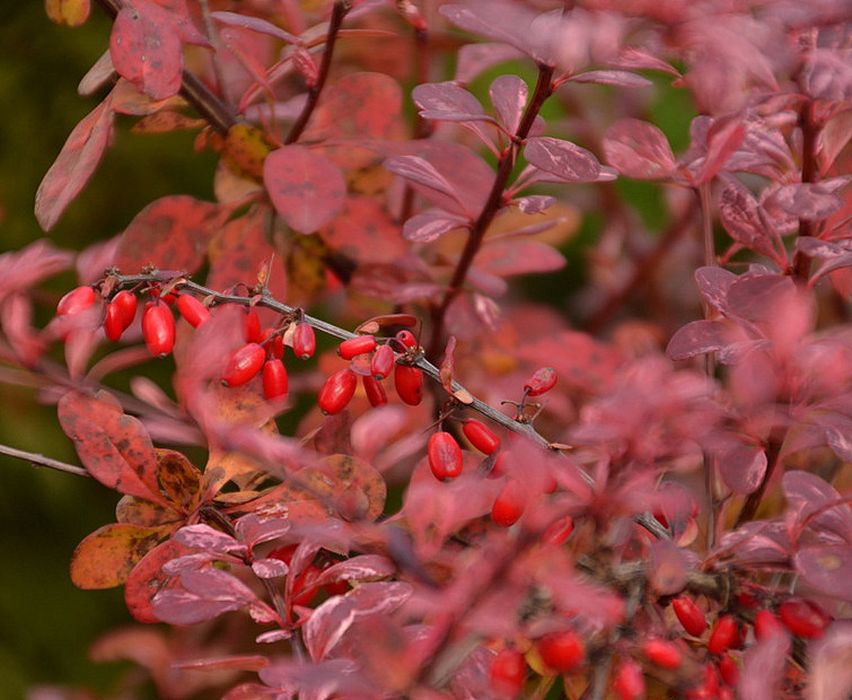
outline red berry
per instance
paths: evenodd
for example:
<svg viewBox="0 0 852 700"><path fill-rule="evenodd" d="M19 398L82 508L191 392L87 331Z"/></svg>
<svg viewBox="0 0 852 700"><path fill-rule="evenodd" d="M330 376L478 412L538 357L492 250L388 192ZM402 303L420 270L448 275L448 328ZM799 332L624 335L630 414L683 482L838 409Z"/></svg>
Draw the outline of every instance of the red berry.
<svg viewBox="0 0 852 700"><path fill-rule="evenodd" d="M263 367L263 372L262 379L265 399L272 400L287 395L288 391L288 377L286 369L282 361L278 358L274 358L266 361Z"/></svg>
<svg viewBox="0 0 852 700"><path fill-rule="evenodd" d="M296 323L292 341L293 350L296 356L303 360L310 358L314 354L316 347L316 340L313 327L309 324L304 322Z"/></svg>
<svg viewBox="0 0 852 700"><path fill-rule="evenodd" d="M239 349L232 355L223 372L221 379L222 383L228 386L235 387L244 385L254 378L260 371L264 363L266 354L263 348L257 343L249 343Z"/></svg>
<svg viewBox="0 0 852 700"><path fill-rule="evenodd" d="M731 687L723 686L719 688L719 689L715 700L735 700L734 692Z"/></svg>
<svg viewBox="0 0 852 700"><path fill-rule="evenodd" d="M362 381L366 394L371 406L376 407L387 404L388 400L386 392L380 383L373 376L362 376Z"/></svg>
<svg viewBox="0 0 852 700"><path fill-rule="evenodd" d="M440 480L447 478L455 478L461 474L463 465L463 459L461 449L451 434L443 431L438 431L431 436L428 443L427 452L430 467L435 477Z"/></svg>
<svg viewBox="0 0 852 700"><path fill-rule="evenodd" d="M507 462L508 458L505 452L503 453L499 453L494 460L493 465L488 475L491 478L496 478L508 474L508 467Z"/></svg>
<svg viewBox="0 0 852 700"><path fill-rule="evenodd" d="M418 405L422 401L423 391L423 373L419 368L406 365L396 364L394 372L394 378L396 391L402 401L409 405Z"/></svg>
<svg viewBox="0 0 852 700"><path fill-rule="evenodd" d="M737 623L735 619L732 615L724 615L718 619L712 631L707 644L707 649L711 654L720 655L726 652L727 650L736 645L739 637L739 632Z"/></svg>
<svg viewBox="0 0 852 700"><path fill-rule="evenodd" d="M739 674L739 669L736 663L731 656L726 654L720 658L718 666L720 674L723 680L727 685L732 687L736 685Z"/></svg>
<svg viewBox="0 0 852 700"><path fill-rule="evenodd" d="M772 637L778 634L785 633L784 627L779 620L771 611L765 609L759 611L756 615L753 623L755 636L758 641L763 641Z"/></svg>
<svg viewBox="0 0 852 700"><path fill-rule="evenodd" d="M266 346L270 356L275 358L282 359L284 352L284 344L282 335L278 333L272 328L267 328L263 330L261 344Z"/></svg>
<svg viewBox="0 0 852 700"><path fill-rule="evenodd" d="M463 423L463 432L472 445L481 452L488 455L492 454L498 450L501 443L500 438L483 423L475 419L469 419Z"/></svg>
<svg viewBox="0 0 852 700"><path fill-rule="evenodd" d="M677 617L686 632L693 636L699 636L703 633L707 626L705 615L697 605L687 596L680 596L672 600L672 606Z"/></svg>
<svg viewBox="0 0 852 700"><path fill-rule="evenodd" d="M126 290L122 290L113 297L111 303L119 309L122 322L123 330L128 328L132 324L135 319L137 308L137 299L134 294Z"/></svg>
<svg viewBox="0 0 852 700"><path fill-rule="evenodd" d="M377 344L373 335L362 335L341 342L338 348L338 353L340 357L346 360L350 360L358 355L371 352L375 349Z"/></svg>
<svg viewBox="0 0 852 700"><path fill-rule="evenodd" d="M810 601L799 598L790 598L779 605L779 615L782 622L794 635L805 638L814 639L822 636L831 619L822 609Z"/></svg>
<svg viewBox="0 0 852 700"><path fill-rule="evenodd" d="M535 371L527 381L524 386L524 390L527 395L533 397L541 395L551 390L556 383L557 379L556 371L550 367L544 367Z"/></svg>
<svg viewBox="0 0 852 700"><path fill-rule="evenodd" d="M500 651L494 658L490 666L489 677L491 689L499 696L513 698L519 694L523 687L527 672L525 658L518 650L506 648Z"/></svg>
<svg viewBox="0 0 852 700"><path fill-rule="evenodd" d="M206 321L210 316L209 310L202 302L192 295L188 294L180 294L177 299L176 306L183 317L192 327L196 328Z"/></svg>
<svg viewBox="0 0 852 700"><path fill-rule="evenodd" d="M395 359L394 352L390 345L386 344L378 347L373 355L371 359L371 373L377 380L381 380L389 376L393 370Z"/></svg>
<svg viewBox="0 0 852 700"><path fill-rule="evenodd" d="M584 644L580 636L573 629L547 634L537 641L536 646L542 661L551 669L560 673L567 673L582 663L585 657L585 651Z"/></svg>
<svg viewBox="0 0 852 700"><path fill-rule="evenodd" d="M574 525L573 520L570 516L566 516L554 522L546 529L542 536L542 542L553 545L560 545L564 543L572 533Z"/></svg>
<svg viewBox="0 0 852 700"><path fill-rule="evenodd" d="M164 356L170 353L174 347L175 335L175 320L169 307L158 300L146 303L142 318L142 329L145 342L152 355L157 356Z"/></svg>
<svg viewBox="0 0 852 700"><path fill-rule="evenodd" d="M417 340L411 332L407 330L402 330L397 333L395 337L401 343L406 347L410 349L417 347Z"/></svg>
<svg viewBox="0 0 852 700"><path fill-rule="evenodd" d="M513 479L509 479L495 500L491 512L491 517L493 522L498 525L505 527L509 527L519 520L523 514L526 505L525 500L526 495L520 483Z"/></svg>
<svg viewBox="0 0 852 700"><path fill-rule="evenodd" d="M95 290L89 286L80 286L66 293L60 300L57 305L56 312L56 316L64 316L77 314L94 304L96 297Z"/></svg>
<svg viewBox="0 0 852 700"><path fill-rule="evenodd" d="M123 322L122 313L120 307L113 302L110 302L107 307L104 323L104 331L107 338L113 341L118 341L125 329Z"/></svg>
<svg viewBox="0 0 852 700"><path fill-rule="evenodd" d="M318 402L321 409L325 414L333 415L341 412L353 397L357 386L357 376L348 367L330 375L319 392Z"/></svg>
<svg viewBox="0 0 852 700"><path fill-rule="evenodd" d="M262 339L262 330L260 320L258 315L256 309L252 308L247 311L245 320L244 333L245 341L248 343L259 343Z"/></svg>
<svg viewBox="0 0 852 700"><path fill-rule="evenodd" d="M625 659L618 667L613 678L612 690L618 695L619 700L637 700L645 695L645 682L643 673L640 665L632 659Z"/></svg>
<svg viewBox="0 0 852 700"><path fill-rule="evenodd" d="M653 663L661 667L672 669L677 668L681 663L683 658L683 654L677 645L671 641L660 639L652 639L647 641L642 645L642 649L646 657Z"/></svg>

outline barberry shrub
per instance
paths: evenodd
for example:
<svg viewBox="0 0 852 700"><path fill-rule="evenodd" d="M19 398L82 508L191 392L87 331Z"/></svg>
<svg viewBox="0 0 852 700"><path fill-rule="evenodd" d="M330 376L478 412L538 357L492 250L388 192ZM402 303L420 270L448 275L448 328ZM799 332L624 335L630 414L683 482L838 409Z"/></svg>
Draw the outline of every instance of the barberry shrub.
<svg viewBox="0 0 852 700"><path fill-rule="evenodd" d="M108 50L81 82L80 92L97 103L70 135L36 194L35 217L48 232L95 174L123 114L142 134L191 129L198 150L215 153L214 202L175 193L148 204L116 237L76 256L43 240L0 257L0 379L40 386L83 467L0 446L4 453L93 478L118 494L115 520L86 536L71 556L70 579L84 590L123 586L127 609L145 632L109 633L96 644L98 658L128 658L140 666L115 688L114 698L150 677L160 697L291 698L712 698L841 700L849 696L852 637L852 330L848 324L852 276L850 157L852 85L848 3L837 0L686 1L663 2L526 0L269 2L246 0L46 0L49 18L74 27L101 10L113 19ZM675 156L654 100L680 92L693 101L687 147ZM45 279L74 266L80 279L45 324L36 324ZM659 231L636 209L638 189L656 202ZM169 368L170 386L147 378L153 362ZM130 394L111 389L116 373L130 378ZM558 276L569 252L576 269Z"/></svg>

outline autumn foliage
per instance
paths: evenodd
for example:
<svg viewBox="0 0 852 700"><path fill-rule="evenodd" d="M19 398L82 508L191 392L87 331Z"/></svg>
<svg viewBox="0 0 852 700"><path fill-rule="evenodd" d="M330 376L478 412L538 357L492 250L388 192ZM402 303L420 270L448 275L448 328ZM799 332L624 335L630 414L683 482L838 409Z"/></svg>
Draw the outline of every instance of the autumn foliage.
<svg viewBox="0 0 852 700"><path fill-rule="evenodd" d="M47 15L73 27L100 11L113 18L108 50L79 84L94 108L73 130L37 192L34 216L49 232L95 174L118 126L130 116L138 139L173 130L193 130L197 150L216 153L213 202L175 193L148 204L117 236L77 255L42 240L0 257L0 363L37 380L88 475L117 493L116 518L84 538L71 556L70 579L85 590L122 586L137 629L108 633L96 644L101 656L133 659L162 698L301 699L709 698L844 700L852 690L852 326L852 189L849 176L852 97L849 5L839 0L694 1L414 0L244 0L46 0ZM695 106L686 149L676 149L652 115L655 94L686 93ZM49 277L73 268L80 279L44 325L35 323ZM662 226L648 226L628 192L638 179L659 204ZM168 366L171 382L161 386L147 376L153 363ZM140 653L148 644L171 648L168 656ZM115 390L114 375L130 377L129 392ZM577 271L560 277L569 249Z"/></svg>

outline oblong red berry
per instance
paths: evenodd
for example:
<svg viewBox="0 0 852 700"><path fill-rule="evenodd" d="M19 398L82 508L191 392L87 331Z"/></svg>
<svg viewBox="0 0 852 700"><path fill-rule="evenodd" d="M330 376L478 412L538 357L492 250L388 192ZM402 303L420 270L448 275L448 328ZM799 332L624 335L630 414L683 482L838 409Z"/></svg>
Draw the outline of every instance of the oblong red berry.
<svg viewBox="0 0 852 700"><path fill-rule="evenodd" d="M739 635L738 626L735 618L731 615L724 615L718 619L712 631L707 643L707 649L711 654L720 655L726 652L727 650L736 645Z"/></svg>
<svg viewBox="0 0 852 700"><path fill-rule="evenodd" d="M758 641L763 641L772 637L778 634L786 634L784 627L776 616L769 610L764 609L757 612L753 625L755 636Z"/></svg>
<svg viewBox="0 0 852 700"><path fill-rule="evenodd" d="M526 678L527 668L525 658L518 650L506 648L502 650L493 658L489 671L489 680L491 688L498 696L504 698L508 697L513 698L519 694L523 687Z"/></svg>
<svg viewBox="0 0 852 700"><path fill-rule="evenodd" d="M500 447L501 442L499 437L482 422L475 419L469 419L464 422L463 427L463 431L465 435L470 442L476 449L485 454L490 455L497 451Z"/></svg>
<svg viewBox="0 0 852 700"><path fill-rule="evenodd" d="M124 330L132 324L135 319L138 304L137 297L131 292L127 290L122 290L115 295L110 303L118 308Z"/></svg>
<svg viewBox="0 0 852 700"><path fill-rule="evenodd" d="M193 327L196 328L210 318L210 311L201 301L194 296L189 294L180 294L177 299L176 305L183 318Z"/></svg>
<svg viewBox="0 0 852 700"><path fill-rule="evenodd" d="M672 600L672 606L677 617L686 632L693 636L699 636L703 633L707 626L705 615L692 599L686 596L680 596Z"/></svg>
<svg viewBox="0 0 852 700"><path fill-rule="evenodd" d="M124 330L123 321L119 307L112 302L110 302L107 307L104 323L104 330L106 337L110 340L115 341L119 340Z"/></svg>
<svg viewBox="0 0 852 700"><path fill-rule="evenodd" d="M820 608L810 601L799 598L789 598L780 605L778 611L780 619L790 632L799 637L814 639L822 636L826 627L830 624L831 618Z"/></svg>
<svg viewBox="0 0 852 700"><path fill-rule="evenodd" d="M282 359L284 351L284 344L282 335L278 333L272 328L267 328L263 330L261 343L267 347L268 353L271 357Z"/></svg>
<svg viewBox="0 0 852 700"><path fill-rule="evenodd" d="M390 345L385 344L378 347L372 356L370 369L372 374L377 380L381 380L389 376L393 370L395 360L395 356L393 350Z"/></svg>
<svg viewBox="0 0 852 700"><path fill-rule="evenodd" d="M406 330L401 330L395 336L398 341L404 346L409 349L417 347L417 340L415 336L410 331Z"/></svg>
<svg viewBox="0 0 852 700"><path fill-rule="evenodd" d="M262 339L262 330L259 316L255 308L250 308L246 315L244 325L244 335L246 343L259 343Z"/></svg>
<svg viewBox="0 0 852 700"><path fill-rule="evenodd" d="M333 415L342 411L353 397L357 386L357 375L347 367L329 376L319 392L318 402L321 409L325 414Z"/></svg>
<svg viewBox="0 0 852 700"><path fill-rule="evenodd" d="M509 527L519 520L525 509L526 494L520 483L513 479L509 479L503 487L494 502L492 507L491 514L492 521L496 524L505 527Z"/></svg>
<svg viewBox="0 0 852 700"><path fill-rule="evenodd" d="M545 531L542 535L542 542L554 545L561 545L566 541L573 531L574 524L571 516L565 516L552 523Z"/></svg>
<svg viewBox="0 0 852 700"><path fill-rule="evenodd" d="M387 395L382 385L372 376L362 376L362 380L366 395L372 407L376 407L387 404L388 400Z"/></svg>
<svg viewBox="0 0 852 700"><path fill-rule="evenodd" d="M363 335L348 339L340 343L338 347L338 353L341 358L349 361L358 355L371 352L375 349L377 344L374 336L370 335Z"/></svg>
<svg viewBox="0 0 852 700"><path fill-rule="evenodd" d="M527 395L533 397L543 394L551 390L555 386L557 379L557 373L552 367L544 367L535 371L527 381L524 386L524 390Z"/></svg>
<svg viewBox="0 0 852 700"><path fill-rule="evenodd" d="M652 639L645 642L642 646L643 654L653 663L661 667L672 669L677 668L681 663L683 659L683 654L679 647L674 643L670 641L661 639Z"/></svg>
<svg viewBox="0 0 852 700"><path fill-rule="evenodd" d="M305 360L313 356L316 348L316 340L314 330L310 324L303 322L298 322L295 327L292 341L292 345L294 353L300 359Z"/></svg>
<svg viewBox="0 0 852 700"><path fill-rule="evenodd" d="M723 680L727 685L732 687L736 686L739 675L739 668L731 656L726 654L720 658L718 666L720 674Z"/></svg>
<svg viewBox="0 0 852 700"><path fill-rule="evenodd" d="M585 656L585 648L582 638L571 629L545 635L536 642L536 647L541 660L551 669L560 673L567 673L583 663Z"/></svg>
<svg viewBox="0 0 852 700"><path fill-rule="evenodd" d="M285 366L281 360L276 357L265 362L263 369L262 380L265 399L272 400L287 395L288 391L288 375Z"/></svg>
<svg viewBox="0 0 852 700"><path fill-rule="evenodd" d="M394 370L394 380L397 393L400 399L405 403L409 405L420 405L423 395L423 373L419 368L412 366L397 364Z"/></svg>
<svg viewBox="0 0 852 700"><path fill-rule="evenodd" d="M637 700L645 695L645 681L641 666L637 662L632 659L626 659L619 664L614 674L612 686L613 691L617 694L620 700Z"/></svg>
<svg viewBox="0 0 852 700"><path fill-rule="evenodd" d="M263 366L266 355L265 350L257 343L248 343L232 354L221 376L222 383L231 387L241 386L252 380L260 371Z"/></svg>
<svg viewBox="0 0 852 700"><path fill-rule="evenodd" d="M158 300L149 302L145 306L142 318L142 325L143 337L148 348L153 356L163 356L169 354L174 347L175 335L175 320L169 307Z"/></svg>
<svg viewBox="0 0 852 700"><path fill-rule="evenodd" d="M74 315L93 305L97 296L95 290L90 286L80 286L66 293L59 301L56 308L56 316Z"/></svg>
<svg viewBox="0 0 852 700"><path fill-rule="evenodd" d="M448 478L455 478L461 474L463 465L463 458L460 446L452 435L443 431L438 431L431 436L428 442L427 451L428 461L433 475L440 480Z"/></svg>

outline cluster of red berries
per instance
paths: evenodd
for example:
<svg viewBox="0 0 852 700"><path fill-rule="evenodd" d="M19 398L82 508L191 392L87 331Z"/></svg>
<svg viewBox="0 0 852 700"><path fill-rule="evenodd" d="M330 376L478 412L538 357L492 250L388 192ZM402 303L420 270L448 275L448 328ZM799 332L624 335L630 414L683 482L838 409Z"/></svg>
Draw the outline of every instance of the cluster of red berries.
<svg viewBox="0 0 852 700"><path fill-rule="evenodd" d="M318 402L322 411L330 416L339 413L349 404L355 393L359 374L370 405L376 407L386 404L389 400L381 382L393 373L395 389L401 401L409 405L416 406L422 402L424 377L422 370L408 362L413 361L419 350L417 340L409 330L402 330L382 344L374 335L360 335L341 342L338 348L338 354L342 359L350 361L350 366L340 370L328 377L319 393Z"/></svg>
<svg viewBox="0 0 852 700"><path fill-rule="evenodd" d="M349 584L344 580L318 585L318 581L324 570L334 563L330 560L320 561L318 556L296 577L292 584L292 604L302 606L310 606L319 593L323 593L327 596L341 595L349 591ZM293 544L278 548L269 553L268 558L276 559L283 562L289 566L298 545Z"/></svg>
<svg viewBox="0 0 852 700"><path fill-rule="evenodd" d="M535 641L534 646L538 658L544 666L544 671L551 674L567 674L581 666L586 661L586 649L582 637L571 628L547 633ZM490 686L498 698L516 698L523 688L527 675L527 665L525 657L519 650L509 647L502 649L493 659L489 671Z"/></svg>

